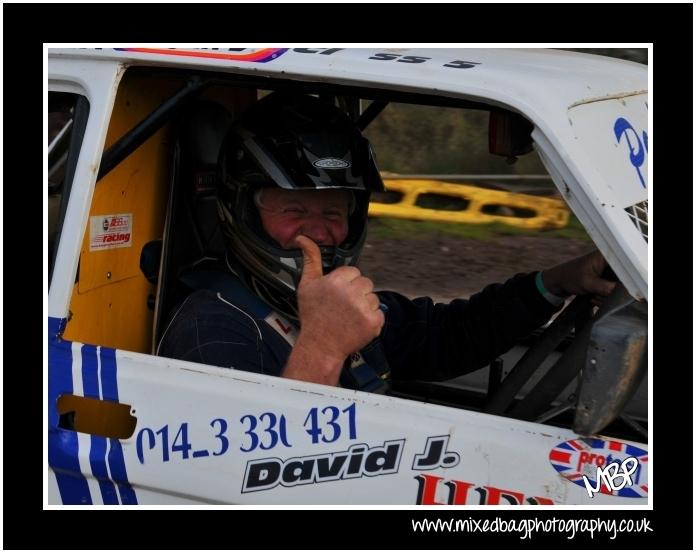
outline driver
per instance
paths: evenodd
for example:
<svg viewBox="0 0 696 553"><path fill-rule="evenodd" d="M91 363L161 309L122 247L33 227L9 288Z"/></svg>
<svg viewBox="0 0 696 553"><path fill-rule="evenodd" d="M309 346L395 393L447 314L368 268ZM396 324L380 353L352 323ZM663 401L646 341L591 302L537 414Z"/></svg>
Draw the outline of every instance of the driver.
<svg viewBox="0 0 696 553"><path fill-rule="evenodd" d="M158 355L312 382L382 392L389 379L439 381L458 376L485 366L548 320L572 294L608 295L616 284L600 278L606 262L597 251L540 272L516 275L503 284L491 284L468 300L456 299L445 305L423 296L412 300L394 292L374 291L373 283L356 268L365 237L370 192L384 189L369 143L349 117L333 105L309 95L274 92L253 105L231 128L221 147L218 166L218 208L228 250L221 270L192 272L183 278L194 290L175 311L158 347Z"/></svg>

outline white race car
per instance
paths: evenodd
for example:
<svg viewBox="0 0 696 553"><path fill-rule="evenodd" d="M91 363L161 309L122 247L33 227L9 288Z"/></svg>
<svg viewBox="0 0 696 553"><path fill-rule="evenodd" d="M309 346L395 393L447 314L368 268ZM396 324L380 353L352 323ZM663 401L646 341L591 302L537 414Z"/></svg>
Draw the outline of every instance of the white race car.
<svg viewBox="0 0 696 553"><path fill-rule="evenodd" d="M648 72L646 66L604 57L542 49L346 49L338 48L188 49L124 48L116 49L48 49L48 310L47 487L49 504L163 504L186 503L317 504L645 505L649 504L648 423ZM519 346L513 366L479 371L490 382L462 379L441 383L395 383L389 395L361 392L154 356L154 346L181 291L177 270L218 249L213 188L216 126L193 134L181 117L197 104L215 105L232 117L258 98L259 92L283 88L331 96L364 128L390 101L491 112L492 153L511 157L535 149L562 196L608 262L621 285L584 326L575 321L588 304L579 297L531 343Z"/></svg>

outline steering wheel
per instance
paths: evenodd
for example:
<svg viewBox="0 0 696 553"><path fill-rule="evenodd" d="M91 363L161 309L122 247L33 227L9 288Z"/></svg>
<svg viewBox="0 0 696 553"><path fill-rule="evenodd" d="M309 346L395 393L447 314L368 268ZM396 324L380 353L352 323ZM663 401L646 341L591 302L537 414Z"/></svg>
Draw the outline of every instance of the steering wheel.
<svg viewBox="0 0 696 553"><path fill-rule="evenodd" d="M617 283L616 289L604 301L596 316L590 317L592 307L589 296L577 296L546 329L537 341L518 362L487 403L485 411L494 414L505 415L524 420L536 420L550 408L551 404L582 370L582 378L572 399L564 408L577 406L574 429L578 433L587 435L600 431L619 414L638 386L647 365L647 327L643 310L621 284ZM574 327L575 338L569 347L523 399L510 409L515 396L546 358Z"/></svg>
<svg viewBox="0 0 696 553"><path fill-rule="evenodd" d="M493 414L504 415L520 390L564 338L575 328L577 337L560 359L575 354L568 350L579 349L580 345L573 347L578 341L578 331L588 320L591 309L590 298L586 296L576 296L542 333L535 343L516 364L484 407L484 411ZM518 404L509 415L529 420L549 403L540 406L541 398L534 404L528 405L527 398L521 403L524 409ZM543 384L543 388L547 389L551 369L528 395L528 397ZM569 378L564 378L568 383L576 373L572 373ZM559 359L554 368L560 363ZM547 393L542 396L546 397Z"/></svg>

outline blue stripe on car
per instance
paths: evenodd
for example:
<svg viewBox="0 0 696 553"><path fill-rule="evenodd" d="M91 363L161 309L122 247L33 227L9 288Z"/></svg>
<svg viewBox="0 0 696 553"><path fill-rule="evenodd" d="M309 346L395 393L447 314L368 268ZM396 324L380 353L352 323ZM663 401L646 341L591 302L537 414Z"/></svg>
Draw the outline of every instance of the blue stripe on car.
<svg viewBox="0 0 696 553"><path fill-rule="evenodd" d="M119 504L117 491L108 473L106 464L107 450L107 440L104 436L90 435L90 453L89 457L91 470L98 482L104 505ZM82 360L82 375L84 395L89 398L100 399L99 381L98 377L97 350L96 346L90 345L83 345L81 350Z"/></svg>
<svg viewBox="0 0 696 553"><path fill-rule="evenodd" d="M78 455L78 440L76 432L59 428L59 416L56 403L61 395L73 393L71 342L62 340L61 333L66 323L65 319L48 317L48 461L55 474L62 504L92 504L92 499L86 479L80 470Z"/></svg>
<svg viewBox="0 0 696 553"><path fill-rule="evenodd" d="M109 467L113 481L117 484L121 499L121 504L137 504L137 499L134 491L128 481L123 451L119 440L115 439L110 439L111 446L108 457ZM119 402L117 379L117 367L115 351L114 349L102 347L100 351L101 359L101 379L103 400Z"/></svg>

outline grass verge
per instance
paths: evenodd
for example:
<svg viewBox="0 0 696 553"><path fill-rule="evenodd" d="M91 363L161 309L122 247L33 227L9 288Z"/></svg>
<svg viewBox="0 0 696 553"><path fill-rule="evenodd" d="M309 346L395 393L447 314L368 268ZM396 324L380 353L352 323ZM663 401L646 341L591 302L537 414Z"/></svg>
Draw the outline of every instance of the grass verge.
<svg viewBox="0 0 696 553"><path fill-rule="evenodd" d="M437 234L446 234L461 237L482 240L491 240L501 236L519 235L553 237L586 240L591 240L581 223L571 214L567 226L561 229L540 230L536 229L526 229L497 222L485 224L465 224L430 221L421 221L382 217L378 218L372 216L369 220L369 230L368 235L377 238L412 239L428 239Z"/></svg>

